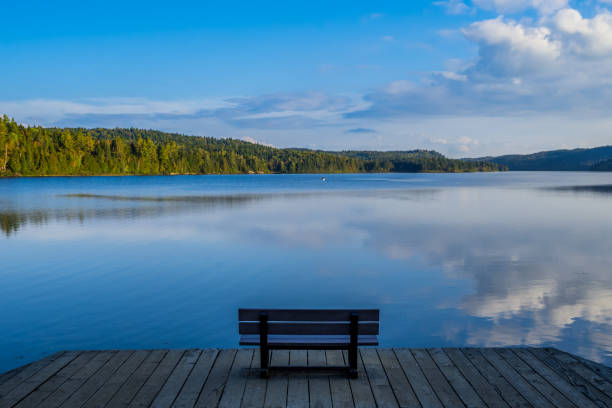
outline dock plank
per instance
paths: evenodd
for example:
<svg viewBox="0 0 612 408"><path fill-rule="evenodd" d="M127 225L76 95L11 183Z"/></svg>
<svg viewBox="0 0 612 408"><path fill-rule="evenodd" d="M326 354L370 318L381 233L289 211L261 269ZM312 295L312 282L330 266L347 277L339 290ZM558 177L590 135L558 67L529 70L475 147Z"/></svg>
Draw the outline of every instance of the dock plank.
<svg viewBox="0 0 612 408"><path fill-rule="evenodd" d="M154 399L163 386L183 355L185 350L170 350L156 368L132 400L128 406L131 408L140 408L149 407Z"/></svg>
<svg viewBox="0 0 612 408"><path fill-rule="evenodd" d="M588 398L596 404L597 406L612 407L612 399L603 393L590 382L579 375L574 371L564 365L550 354L540 349L531 349L530 352L537 358L545 363L574 387L579 390Z"/></svg>
<svg viewBox="0 0 612 408"><path fill-rule="evenodd" d="M460 350L466 358L474 365L480 373L495 389L508 405L513 408L528 408L532 406L521 394L518 390L513 387L507 378L502 375L498 369L489 362L478 349L472 348L465 348ZM518 388L521 389L523 388L519 383ZM499 364L504 365L503 361Z"/></svg>
<svg viewBox="0 0 612 408"><path fill-rule="evenodd" d="M489 362L511 383L513 387L519 391L524 398L532 405L536 407L553 407L553 404L547 399L535 388L531 384L528 380L524 378L504 359L493 349L483 349L482 353Z"/></svg>
<svg viewBox="0 0 612 408"><path fill-rule="evenodd" d="M65 351L0 375L0 389L5 391L0 396L0 408L59 407L63 408L144 407L282 407L300 408L311 407L333 408L406 407L424 408L461 407L510 408L569 407L591 408L612 407L611 385L608 375L610 368L556 349L514 348L458 348L408 349L362 348L358 355L358 378L350 378L342 372L326 370L305 371L273 370L268 378L260 378L258 348L239 349L137 350ZM349 358L347 350L273 350L271 354L272 366L345 366Z"/></svg>
<svg viewBox="0 0 612 408"><path fill-rule="evenodd" d="M468 408L486 408L485 404L467 380L442 349L437 348L429 350L430 357L434 360L438 367L457 394Z"/></svg>
<svg viewBox="0 0 612 408"><path fill-rule="evenodd" d="M363 349L360 353L369 382L373 392L376 403L378 407L391 408L399 407L390 384L378 355L375 349Z"/></svg>
<svg viewBox="0 0 612 408"><path fill-rule="evenodd" d="M145 383L156 368L167 354L167 350L153 350L147 357L139 367L132 374L111 399L108 404L108 406L117 407L127 407L131 401Z"/></svg>
<svg viewBox="0 0 612 408"><path fill-rule="evenodd" d="M154 408L163 408L170 407L178 395L186 380L199 358L202 351L200 350L186 350L175 368L155 398L151 405Z"/></svg>
<svg viewBox="0 0 612 408"><path fill-rule="evenodd" d="M375 402L373 393L363 365L362 359L358 357L358 371L359 375L358 378L353 378L349 379L354 404L356 408L363 408L375 406ZM346 362L348 360L348 352L343 350L343 356Z"/></svg>
<svg viewBox="0 0 612 408"><path fill-rule="evenodd" d="M466 357L459 349L444 349L446 353L460 372L472 386L479 396L489 408L507 408L508 404L503 399L500 393L482 376L478 370Z"/></svg>
<svg viewBox="0 0 612 408"><path fill-rule="evenodd" d="M220 408L235 408L240 407L248 376L248 370L251 364L253 356L253 349L241 349L238 350L233 364L222 396L219 405Z"/></svg>
<svg viewBox="0 0 612 408"><path fill-rule="evenodd" d="M420 407L418 400L395 354L392 349L378 349L378 354L398 404L401 408L410 407Z"/></svg>
<svg viewBox="0 0 612 408"><path fill-rule="evenodd" d="M348 378L343 374L338 375L330 375L329 380L333 408L353 408L354 406L351 390ZM326 356L327 364L333 366L342 366L346 365L343 355L341 350L326 350Z"/></svg>
<svg viewBox="0 0 612 408"><path fill-rule="evenodd" d="M77 390L107 362L116 353L113 351L103 351L98 353L86 364L82 368L76 372L47 398L42 403L38 405L43 408L54 408L58 407L63 403Z"/></svg>
<svg viewBox="0 0 612 408"><path fill-rule="evenodd" d="M102 408L108 406L108 403L115 394L135 371L151 353L151 351L144 350L140 350L134 352L118 370L113 373L107 381L85 402L84 407L89 408Z"/></svg>
<svg viewBox="0 0 612 408"><path fill-rule="evenodd" d="M272 373L269 378L267 384L266 394L264 402L264 408L285 408L287 404L288 376L284 375L275 375ZM289 365L289 350L273 350L271 356L271 365L278 366L285 366Z"/></svg>
<svg viewBox="0 0 612 408"><path fill-rule="evenodd" d="M66 352L59 352L19 368L15 369L3 374L0 378L0 400L16 387L32 376L37 372L50 364L54 361L62 356Z"/></svg>
<svg viewBox="0 0 612 408"><path fill-rule="evenodd" d="M50 395L74 374L92 359L98 352L90 351L81 353L81 354L31 393L25 398L15 405L16 408L38 406Z"/></svg>
<svg viewBox="0 0 612 408"><path fill-rule="evenodd" d="M451 407L455 406L459 407L463 406L462 401L453 389L430 356L426 349L411 349L414 357L437 396L444 406Z"/></svg>
<svg viewBox="0 0 612 408"><path fill-rule="evenodd" d="M93 395L99 390L102 386L128 359L133 353L132 351L118 351L96 374L92 376L65 401L61 406L65 408L81 407Z"/></svg>
<svg viewBox="0 0 612 408"><path fill-rule="evenodd" d="M80 352L66 352L54 359L48 364L45 364L39 369L34 370L33 374L13 388L6 394L0 396L0 406L12 407L36 389L80 355Z"/></svg>
<svg viewBox="0 0 612 408"><path fill-rule="evenodd" d="M265 399L267 380L260 377L260 355L259 350L255 350L253 356L251 366L251 370L248 377L241 406L247 408L258 408L263 407Z"/></svg>
<svg viewBox="0 0 612 408"><path fill-rule="evenodd" d="M329 381L329 376L317 373L312 373L308 375L310 403L309 406L313 408L331 408L332 406L331 393ZM307 353L309 366L323 366L327 365L325 350L308 350Z"/></svg>
<svg viewBox="0 0 612 408"><path fill-rule="evenodd" d="M409 349L394 349L394 352L406 377L419 401L423 407L441 408L442 404L424 375L417 362Z"/></svg>
<svg viewBox="0 0 612 408"><path fill-rule="evenodd" d="M308 378L302 375L291 375L288 380L287 408L307 408L309 405L309 401ZM290 350L290 358L289 365L292 366L301 366L299 367L307 366L307 350Z"/></svg>
<svg viewBox="0 0 612 408"><path fill-rule="evenodd" d="M566 353L559 352L558 350L552 349L549 352L557 359L581 376L590 382L601 391L610 397L612 397L612 383L608 382L607 380L572 356Z"/></svg>
<svg viewBox="0 0 612 408"><path fill-rule="evenodd" d="M511 366L543 395L557 407L564 408L572 408L576 406L571 402L541 376L533 370L530 366L525 363L510 349L497 349L496 352Z"/></svg>
<svg viewBox="0 0 612 408"><path fill-rule="evenodd" d="M217 406L222 394L237 352L237 349L226 349L221 350L211 370L202 390L195 406L204 408Z"/></svg>
<svg viewBox="0 0 612 408"><path fill-rule="evenodd" d="M213 365L219 353L219 351L215 349L209 349L203 351L180 391L172 406L179 408L193 408L206 381Z"/></svg>
<svg viewBox="0 0 612 408"><path fill-rule="evenodd" d="M550 384L556 388L560 392L569 400L577 406L585 408L598 408L592 401L588 399L579 391L545 364L538 359L526 349L517 349L512 351Z"/></svg>

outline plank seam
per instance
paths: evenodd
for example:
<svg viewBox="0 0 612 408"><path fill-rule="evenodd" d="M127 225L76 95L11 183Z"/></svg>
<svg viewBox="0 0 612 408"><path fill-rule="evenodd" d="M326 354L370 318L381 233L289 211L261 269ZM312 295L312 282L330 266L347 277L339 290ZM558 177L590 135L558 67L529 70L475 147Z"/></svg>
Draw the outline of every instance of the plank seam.
<svg viewBox="0 0 612 408"><path fill-rule="evenodd" d="M537 388L533 384L533 383L517 370L500 354L498 350L495 350L496 354L502 359L507 362L508 366L510 367L521 377L529 384L541 395L548 401L549 401L552 406L556 406L558 405ZM546 383L548 383L555 390L565 399L573 406L577 408L574 403L570 401L561 393L544 378L540 375L534 370L532 369L536 376L538 377ZM516 356L522 361L519 356L510 349L512 348L505 348L511 353ZM528 365L529 369L531 367Z"/></svg>
<svg viewBox="0 0 612 408"><path fill-rule="evenodd" d="M145 356L139 364L134 369L130 374L124 381L115 391L108 399L107 402L108 402L112 401L117 394L123 387L132 377L145 362L150 355L151 354L151 350L146 350L144 351L148 351L149 354ZM87 402L96 395L94 393L88 400Z"/></svg>
<svg viewBox="0 0 612 408"><path fill-rule="evenodd" d="M513 403L505 398L501 390L497 385L490 382L487 377L488 377L477 364L473 363L462 348L457 349L463 354L466 359L478 372L489 385L495 390L498 395L508 406L512 407ZM501 378L507 383L509 387L513 389L516 393L529 403L527 399L517 390L511 382L506 379L496 367L487 360L485 356L481 352L482 357L497 374ZM531 404L528 405L532 406Z"/></svg>
<svg viewBox="0 0 612 408"><path fill-rule="evenodd" d="M173 372L174 372L187 350L178 350L182 352L180 356L177 360L172 369L168 374L167 376L152 398L151 399L151 403L148 405L151 405L155 400L160 393L171 376ZM155 371L154 369L151 375L152 376ZM146 380L143 386L143 388L146 383ZM137 394L133 397L135 398ZM163 360L161 360L160 365L161 363Z"/></svg>
<svg viewBox="0 0 612 408"><path fill-rule="evenodd" d="M122 363L111 373L110 374L106 380L102 382L102 384L92 392L90 396L85 400L81 406L85 406L94 395L106 384L121 367L123 367L136 351L132 350L130 353Z"/></svg>
<svg viewBox="0 0 612 408"><path fill-rule="evenodd" d="M18 400L13 403L12 406L15 406L35 391L37 390L44 384L78 357L82 353L78 351L75 356L64 364L64 365L60 367L39 384L33 389L25 395ZM18 384L20 385L28 381L25 380ZM50 361L52 362L58 360L56 358ZM49 365L45 365L45 367L40 368L43 369ZM27 379L29 379L36 374L34 374ZM36 371L37 374L40 370ZM60 355L67 354L64 353ZM16 388L16 387L12 389L14 390Z"/></svg>
<svg viewBox="0 0 612 408"><path fill-rule="evenodd" d="M438 394L438 392L429 379L425 373L425 371L414 354L412 349L408 349L414 360L416 364L419 368L425 380L426 380L435 396L439 400L442 405L444 405L443 400ZM436 364L435 360L432 359L433 363ZM452 385L449 384L451 387L452 389ZM421 401L418 402L421 403Z"/></svg>

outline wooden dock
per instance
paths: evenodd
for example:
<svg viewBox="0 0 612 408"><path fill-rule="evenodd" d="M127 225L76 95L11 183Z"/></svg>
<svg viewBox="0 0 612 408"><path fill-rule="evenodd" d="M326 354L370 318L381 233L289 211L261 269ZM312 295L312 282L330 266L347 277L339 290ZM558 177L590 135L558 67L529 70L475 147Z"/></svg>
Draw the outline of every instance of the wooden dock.
<svg viewBox="0 0 612 408"><path fill-rule="evenodd" d="M260 378L257 371L259 360L258 351L253 349L232 349L64 351L0 375L0 407L291 407L566 407L589 408L612 407L612 369L608 367L553 349L519 348L401 349L368 348L360 350L359 379L350 379L335 372L272 372L268 379ZM271 355L272 365L337 365L346 363L347 355L341 351L296 351L274 350Z"/></svg>

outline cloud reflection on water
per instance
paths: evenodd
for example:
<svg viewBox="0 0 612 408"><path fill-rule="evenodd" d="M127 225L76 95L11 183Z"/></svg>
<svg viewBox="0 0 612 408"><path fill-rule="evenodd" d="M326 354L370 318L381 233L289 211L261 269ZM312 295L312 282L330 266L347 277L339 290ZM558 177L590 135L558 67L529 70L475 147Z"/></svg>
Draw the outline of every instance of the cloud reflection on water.
<svg viewBox="0 0 612 408"><path fill-rule="evenodd" d="M476 320L451 318L440 322L440 334L451 344L498 346L505 345L555 345L599 361L609 361L612 350L612 242L608 239L612 221L606 216L609 206L610 189L602 188L572 188L567 191L587 191L587 195L558 195L561 190L521 189L514 190L461 188L385 191L217 196L149 197L74 195L64 197L73 207L66 208L21 210L14 208L0 210L0 225L7 236L23 230L25 239L32 239L27 233L28 225L54 227L48 224L102 222L94 232L121 235L111 222L134 221L132 239L157 240L145 226L151 218L157 218L156 226L172 232L184 226L184 240L214 240L227 243L244 242L261 247L310 251L362 251L406 265L405 275L388 292L380 294L379 304L397 305L407 285L420 285L410 276L415 262L441 270L449 280L470 282L471 291L428 306L433 309L455 309ZM381 280L396 279L384 270L375 270ZM329 274L348 274L352 272L328 270Z"/></svg>

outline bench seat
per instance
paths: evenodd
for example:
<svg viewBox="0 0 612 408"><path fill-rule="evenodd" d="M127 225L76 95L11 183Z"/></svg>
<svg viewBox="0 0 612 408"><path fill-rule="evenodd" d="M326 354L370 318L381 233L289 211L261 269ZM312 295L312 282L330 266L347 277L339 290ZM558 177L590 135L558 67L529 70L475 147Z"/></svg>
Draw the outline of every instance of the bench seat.
<svg viewBox="0 0 612 408"><path fill-rule="evenodd" d="M295 349L301 347L315 348L330 349L337 348L345 349L350 343L350 335L268 335L268 346L271 348L281 348L285 347L291 349ZM240 345L245 346L260 346L260 335L254 334L240 335ZM358 346L378 346L378 336L374 335L358 335Z"/></svg>
<svg viewBox="0 0 612 408"><path fill-rule="evenodd" d="M238 309L238 330L241 346L259 346L260 371L262 377L267 377L270 369L293 370L341 370L347 372L353 378L358 378L358 346L378 346L379 322L379 309ZM331 367L327 365L323 366L270 366L270 353L271 349L298 350L323 350L327 349L342 350L347 350L348 365Z"/></svg>

